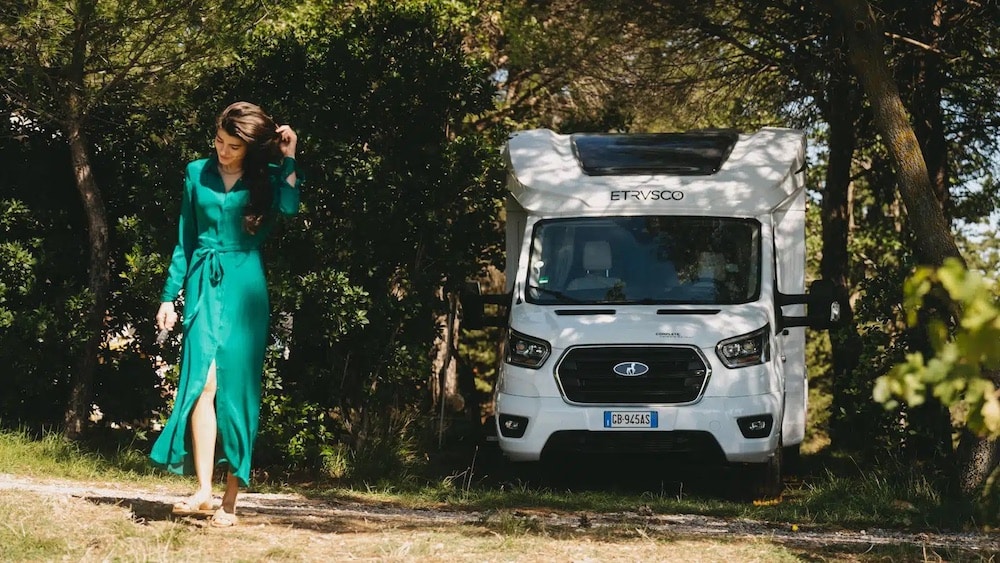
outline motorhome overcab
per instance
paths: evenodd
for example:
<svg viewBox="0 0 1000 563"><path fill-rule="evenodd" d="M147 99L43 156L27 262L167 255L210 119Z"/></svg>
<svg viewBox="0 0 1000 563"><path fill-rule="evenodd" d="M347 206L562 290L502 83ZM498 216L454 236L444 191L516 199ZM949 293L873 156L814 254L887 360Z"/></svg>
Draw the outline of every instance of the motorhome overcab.
<svg viewBox="0 0 1000 563"><path fill-rule="evenodd" d="M694 461L737 463L763 495L780 491L782 453L796 453L805 433L808 391L804 326L824 327L838 317L828 286L817 284L805 295L805 135L795 129L766 128L747 136L727 130L653 134L557 134L546 129L516 132L507 143L506 280L509 303L504 350L494 394L495 422L500 448L511 461L533 461L567 452L639 452L675 454Z"/></svg>

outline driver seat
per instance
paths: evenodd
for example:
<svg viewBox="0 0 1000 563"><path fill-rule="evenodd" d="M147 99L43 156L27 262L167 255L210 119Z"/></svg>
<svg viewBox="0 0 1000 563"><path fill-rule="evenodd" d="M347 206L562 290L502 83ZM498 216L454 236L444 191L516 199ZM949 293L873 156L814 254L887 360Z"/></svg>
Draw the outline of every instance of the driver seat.
<svg viewBox="0 0 1000 563"><path fill-rule="evenodd" d="M583 248L582 265L586 272L584 276L575 278L567 284L566 289L571 291L579 290L608 289L621 283L620 278L610 277L610 270L612 266L612 258L610 245L608 241L600 240L586 242Z"/></svg>

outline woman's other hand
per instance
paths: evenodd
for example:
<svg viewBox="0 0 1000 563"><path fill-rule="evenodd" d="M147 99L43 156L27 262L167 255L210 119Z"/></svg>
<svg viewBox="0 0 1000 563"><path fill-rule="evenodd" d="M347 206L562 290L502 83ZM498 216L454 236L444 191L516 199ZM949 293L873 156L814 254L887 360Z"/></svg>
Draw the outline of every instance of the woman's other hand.
<svg viewBox="0 0 1000 563"><path fill-rule="evenodd" d="M282 125L277 127L276 131L279 136L279 146L283 155L287 157L295 158L297 139L297 135L291 127L287 125Z"/></svg>
<svg viewBox="0 0 1000 563"><path fill-rule="evenodd" d="M174 302L162 302L157 313L156 317L157 329L172 331L178 319L178 316L175 311Z"/></svg>

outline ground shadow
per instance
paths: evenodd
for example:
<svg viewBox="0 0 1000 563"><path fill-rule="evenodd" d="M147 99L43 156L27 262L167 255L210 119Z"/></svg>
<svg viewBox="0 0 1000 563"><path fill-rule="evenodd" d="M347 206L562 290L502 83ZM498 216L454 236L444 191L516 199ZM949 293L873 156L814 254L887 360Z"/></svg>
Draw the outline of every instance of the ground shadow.
<svg viewBox="0 0 1000 563"><path fill-rule="evenodd" d="M563 454L536 462L512 462L506 459L496 444L484 443L474 451L466 451L462 456L453 451L447 458L451 465L439 464L437 468L441 475L459 475L480 490L521 488L536 489L540 488L570 492L606 492L630 495L652 495L662 497L685 497L692 496L720 500L745 500L746 494L740 488L740 468L722 463L700 463L676 456L649 454Z"/></svg>
<svg viewBox="0 0 1000 563"><path fill-rule="evenodd" d="M132 497L85 496L82 499L95 504L120 506L132 512L134 520L140 523L152 521L164 521L176 519L172 512L172 504L168 503Z"/></svg>
<svg viewBox="0 0 1000 563"><path fill-rule="evenodd" d="M419 530L453 525L468 519L454 513L426 511L418 511L420 516L414 516L414 511L403 510L390 505L376 505L339 502L335 500L317 500L286 495L270 495L246 493L238 509L241 526L262 524L314 531L321 533L365 533L376 532L388 526L398 530ZM80 497L93 504L118 506L131 511L133 520L141 524L157 521L177 521L201 527L209 525L212 514L211 509L197 514L174 515L172 503L134 497L96 496Z"/></svg>

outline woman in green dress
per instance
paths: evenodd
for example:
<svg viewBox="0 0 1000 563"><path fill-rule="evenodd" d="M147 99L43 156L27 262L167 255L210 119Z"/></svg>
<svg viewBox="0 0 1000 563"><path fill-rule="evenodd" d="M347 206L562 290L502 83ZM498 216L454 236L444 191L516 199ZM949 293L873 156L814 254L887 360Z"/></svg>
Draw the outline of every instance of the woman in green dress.
<svg viewBox="0 0 1000 563"><path fill-rule="evenodd" d="M173 302L184 288L183 333L180 377L173 410L150 455L154 464L175 473L196 475L198 488L189 498L174 505L175 513L211 512L216 507L212 492L214 466L224 463L228 468L225 493L210 522L217 527L236 525L235 507L239 487L248 485L252 452L258 426L262 366L269 333L269 303L263 265L259 249L279 215L292 215L298 210L300 178L295 169L296 133L287 125L279 126L256 105L240 101L227 107L217 119L214 156L187 164L177 244L172 256L156 319L160 331L172 330L178 319Z"/></svg>

